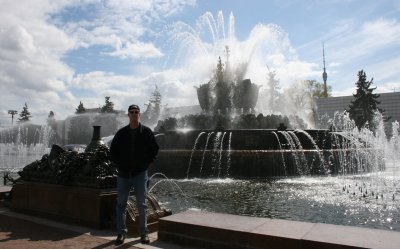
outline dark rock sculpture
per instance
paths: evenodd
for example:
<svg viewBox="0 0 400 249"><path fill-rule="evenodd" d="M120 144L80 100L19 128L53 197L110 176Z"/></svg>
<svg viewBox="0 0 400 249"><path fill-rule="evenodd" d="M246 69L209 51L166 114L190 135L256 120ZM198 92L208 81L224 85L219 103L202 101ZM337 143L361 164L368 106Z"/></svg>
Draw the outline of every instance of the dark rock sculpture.
<svg viewBox="0 0 400 249"><path fill-rule="evenodd" d="M99 145L96 150L88 152L80 153L73 151L69 151L65 150L60 152L60 146L53 146L49 156L48 154L43 155L41 159L33 162L25 167L18 173L23 181L29 181L56 184L76 186L100 188L111 188L116 186L116 180L117 170L115 166L110 160L108 148L104 145Z"/></svg>

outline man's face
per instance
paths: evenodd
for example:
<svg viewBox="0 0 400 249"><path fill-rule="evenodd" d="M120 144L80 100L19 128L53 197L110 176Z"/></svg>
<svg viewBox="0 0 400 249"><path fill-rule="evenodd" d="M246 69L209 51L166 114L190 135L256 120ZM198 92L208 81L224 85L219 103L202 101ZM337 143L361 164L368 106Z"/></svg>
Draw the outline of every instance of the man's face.
<svg viewBox="0 0 400 249"><path fill-rule="evenodd" d="M129 111L128 114L130 121L139 121L140 115L140 111L137 109L133 109Z"/></svg>

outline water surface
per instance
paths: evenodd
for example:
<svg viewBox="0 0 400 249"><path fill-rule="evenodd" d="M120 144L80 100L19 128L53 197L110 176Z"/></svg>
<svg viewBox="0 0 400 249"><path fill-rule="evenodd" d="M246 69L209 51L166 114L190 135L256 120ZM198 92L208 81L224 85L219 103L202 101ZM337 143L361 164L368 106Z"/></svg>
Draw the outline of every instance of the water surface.
<svg viewBox="0 0 400 249"><path fill-rule="evenodd" d="M398 185L399 179L388 176L376 175L363 175L365 176L341 177L301 177L295 178L251 180L217 179L184 179L184 180L153 178L151 182L151 191L160 203L169 208L175 213L191 209L195 209L229 214L313 222L374 228L400 231L400 190Z"/></svg>

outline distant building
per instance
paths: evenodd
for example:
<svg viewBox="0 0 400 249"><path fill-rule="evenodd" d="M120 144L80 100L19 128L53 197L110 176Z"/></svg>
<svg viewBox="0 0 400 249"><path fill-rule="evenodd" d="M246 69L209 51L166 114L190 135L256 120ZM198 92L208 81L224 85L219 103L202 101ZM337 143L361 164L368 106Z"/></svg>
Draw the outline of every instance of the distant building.
<svg viewBox="0 0 400 249"><path fill-rule="evenodd" d="M317 99L317 120L320 120L323 115L327 115L329 118L333 118L336 111L342 112L348 109L351 101L355 98L352 96L343 96L341 97L333 97L323 98ZM385 111L385 116L390 117L389 123L396 121L400 121L400 92L395 92L391 93L379 93L380 97L379 97L378 101L380 101L379 107ZM390 129L391 127L386 126L386 129Z"/></svg>
<svg viewBox="0 0 400 249"><path fill-rule="evenodd" d="M167 107L163 109L161 116L161 120L165 119L169 117L173 117L178 118L183 117L187 115L194 114L192 115L199 114L202 112L200 105L193 105L191 106L171 107Z"/></svg>
<svg viewBox="0 0 400 249"><path fill-rule="evenodd" d="M101 109L100 107L98 108L86 108L85 113L101 113ZM127 112L123 110L114 110L115 113L120 114L124 114Z"/></svg>

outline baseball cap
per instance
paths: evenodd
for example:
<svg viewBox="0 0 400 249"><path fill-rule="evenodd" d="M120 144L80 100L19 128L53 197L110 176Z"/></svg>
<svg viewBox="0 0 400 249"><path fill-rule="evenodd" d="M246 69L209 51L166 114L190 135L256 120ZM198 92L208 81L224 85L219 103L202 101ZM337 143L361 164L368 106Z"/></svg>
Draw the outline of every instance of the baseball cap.
<svg viewBox="0 0 400 249"><path fill-rule="evenodd" d="M138 105L133 104L128 107L128 111L135 109L140 111L140 109Z"/></svg>

